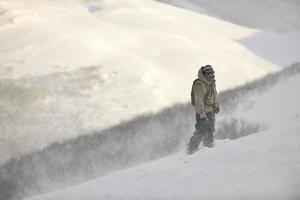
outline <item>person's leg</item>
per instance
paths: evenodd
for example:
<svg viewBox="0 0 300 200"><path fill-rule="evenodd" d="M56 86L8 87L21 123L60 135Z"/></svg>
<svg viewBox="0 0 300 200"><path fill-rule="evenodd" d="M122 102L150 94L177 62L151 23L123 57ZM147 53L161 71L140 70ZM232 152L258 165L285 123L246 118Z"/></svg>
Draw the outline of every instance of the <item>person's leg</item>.
<svg viewBox="0 0 300 200"><path fill-rule="evenodd" d="M213 147L214 145L214 136L213 134L215 130L215 114L212 112L208 112L210 113L206 113L206 115L209 121L209 127L207 127L207 130L204 135L204 140L203 144L204 146Z"/></svg>
<svg viewBox="0 0 300 200"><path fill-rule="evenodd" d="M192 137L191 136L190 140L188 144L187 151L190 155L191 154L198 150L200 142L203 140L203 132L201 128L204 127L201 125L200 116L198 115L196 115L196 119L195 130Z"/></svg>

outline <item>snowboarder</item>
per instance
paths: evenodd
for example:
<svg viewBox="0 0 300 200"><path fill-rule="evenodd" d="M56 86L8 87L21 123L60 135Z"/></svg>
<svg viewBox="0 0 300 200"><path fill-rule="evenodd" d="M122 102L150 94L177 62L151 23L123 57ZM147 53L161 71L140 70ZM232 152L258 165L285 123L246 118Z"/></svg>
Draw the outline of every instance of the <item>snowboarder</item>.
<svg viewBox="0 0 300 200"><path fill-rule="evenodd" d="M210 65L205 65L200 68L198 72L198 77L193 83L191 94L191 104L195 107L196 113L196 119L195 130L192 137L190 139L187 149L187 153L191 154L198 150L200 142L203 141L203 146L212 147L214 146L214 136L213 134L215 130L215 114L219 112L219 105L217 99L217 94L215 81L214 68Z"/></svg>

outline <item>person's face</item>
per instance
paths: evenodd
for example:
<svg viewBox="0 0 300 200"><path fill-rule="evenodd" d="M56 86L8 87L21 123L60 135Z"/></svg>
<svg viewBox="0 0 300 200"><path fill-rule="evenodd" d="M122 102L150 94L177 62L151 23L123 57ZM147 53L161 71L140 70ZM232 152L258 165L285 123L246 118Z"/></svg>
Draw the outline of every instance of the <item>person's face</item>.
<svg viewBox="0 0 300 200"><path fill-rule="evenodd" d="M204 76L210 81L214 80L215 76L214 77L214 72L211 68L211 70L207 70L204 72Z"/></svg>

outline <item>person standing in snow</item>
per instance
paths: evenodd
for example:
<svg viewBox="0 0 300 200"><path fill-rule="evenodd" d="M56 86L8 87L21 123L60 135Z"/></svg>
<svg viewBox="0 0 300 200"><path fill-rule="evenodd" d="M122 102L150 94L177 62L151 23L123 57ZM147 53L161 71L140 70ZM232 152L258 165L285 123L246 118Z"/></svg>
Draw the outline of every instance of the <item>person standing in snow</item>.
<svg viewBox="0 0 300 200"><path fill-rule="evenodd" d="M196 114L196 119L195 130L192 137L190 139L187 149L187 153L191 154L198 150L200 142L203 141L203 145L209 147L214 147L214 136L213 134L215 130L215 114L219 112L219 105L217 99L217 95L214 71L212 65L205 65L200 68L198 72L198 77L193 83L191 95L191 100L192 104L195 108Z"/></svg>

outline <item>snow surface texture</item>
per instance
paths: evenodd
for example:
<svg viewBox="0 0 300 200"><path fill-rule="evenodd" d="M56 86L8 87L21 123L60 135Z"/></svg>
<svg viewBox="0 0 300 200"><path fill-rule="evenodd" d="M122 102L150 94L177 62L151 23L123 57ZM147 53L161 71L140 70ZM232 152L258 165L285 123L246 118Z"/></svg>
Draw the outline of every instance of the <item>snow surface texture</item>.
<svg viewBox="0 0 300 200"><path fill-rule="evenodd" d="M300 2L297 0L243 0L236 1L228 0L209 0L211 1L203 0L156 0L162 2L163 2L204 14L220 18L221 19L244 26L250 27L263 30L280 32L300 31Z"/></svg>
<svg viewBox="0 0 300 200"><path fill-rule="evenodd" d="M214 65L217 73L219 90L230 88L263 75L269 72L278 70L278 66L254 54L238 41L252 36L259 31L242 27L200 14L195 13L153 1L128 0L94 1L68 0L64 1L42 0L0 0L0 118L0 163L4 163L13 158L17 158L45 148L56 142L60 142L112 126L141 114L156 112L167 106L188 101L191 81L195 78L199 66L209 63ZM233 72L239 76L232 77Z"/></svg>
<svg viewBox="0 0 300 200"><path fill-rule="evenodd" d="M300 73L298 65L297 73L290 77L281 78L279 82L268 88L262 87L256 89L244 96L245 101L241 101L237 104L237 108L232 112L232 116L266 125L265 130L253 135L235 140L218 140L215 148L204 148L191 156L187 156L183 152L125 170L116 172L79 185L51 193L26 199L27 200L57 200L62 199L66 200L101 199L196 199L234 199L295 200L300 198L299 186L300 162L299 152L300 148L300 108L298 104L300 100L300 94L297 90L300 84Z"/></svg>

